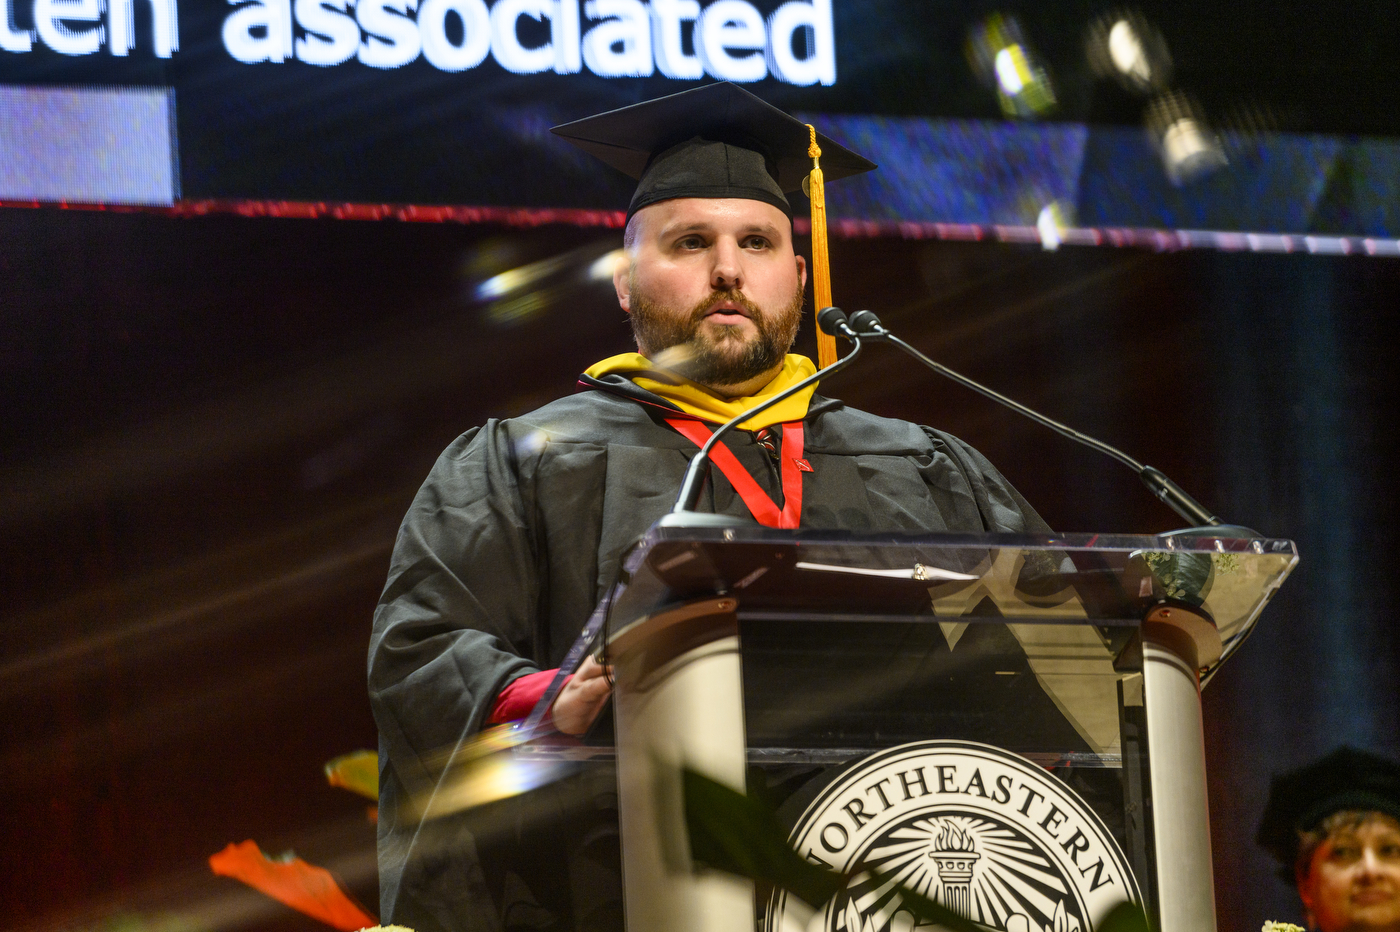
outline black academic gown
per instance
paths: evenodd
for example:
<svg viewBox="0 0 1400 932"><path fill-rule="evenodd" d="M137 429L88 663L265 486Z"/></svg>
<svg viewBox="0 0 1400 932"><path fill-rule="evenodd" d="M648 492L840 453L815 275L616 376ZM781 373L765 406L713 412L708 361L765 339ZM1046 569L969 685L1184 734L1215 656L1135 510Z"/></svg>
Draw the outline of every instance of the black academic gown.
<svg viewBox="0 0 1400 932"><path fill-rule="evenodd" d="M670 510L695 445L664 423L678 409L620 376L580 380L584 390L522 417L493 421L463 434L441 455L404 518L375 620L369 656L369 693L380 736L380 866L382 919L429 931L500 929L500 887L521 882L484 873L476 845L480 829L450 820L425 828L394 814L408 787L434 782L431 758L480 731L500 690L521 675L558 666L603 592L615 581L621 553ZM803 474L802 528L878 532L1043 532L1049 530L1015 489L975 450L944 432L851 409L837 400L815 396L805 420L805 456L813 471ZM726 445L781 507L780 473L751 434L736 430ZM716 469L699 509L747 517L747 507Z"/></svg>

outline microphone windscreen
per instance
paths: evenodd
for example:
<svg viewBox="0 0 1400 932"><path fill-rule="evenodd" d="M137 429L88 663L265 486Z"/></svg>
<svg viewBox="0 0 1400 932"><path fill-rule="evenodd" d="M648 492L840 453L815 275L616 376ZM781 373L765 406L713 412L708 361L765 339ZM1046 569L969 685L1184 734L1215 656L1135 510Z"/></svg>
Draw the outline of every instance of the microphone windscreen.
<svg viewBox="0 0 1400 932"><path fill-rule="evenodd" d="M837 336L841 335L839 331L840 324L846 322L847 318L846 314L837 307L831 306L823 309L817 313L816 320L819 328L828 335Z"/></svg>
<svg viewBox="0 0 1400 932"><path fill-rule="evenodd" d="M861 310L852 314L849 319L849 324L857 333L864 334L877 332L881 326L879 319L874 313L868 310Z"/></svg>

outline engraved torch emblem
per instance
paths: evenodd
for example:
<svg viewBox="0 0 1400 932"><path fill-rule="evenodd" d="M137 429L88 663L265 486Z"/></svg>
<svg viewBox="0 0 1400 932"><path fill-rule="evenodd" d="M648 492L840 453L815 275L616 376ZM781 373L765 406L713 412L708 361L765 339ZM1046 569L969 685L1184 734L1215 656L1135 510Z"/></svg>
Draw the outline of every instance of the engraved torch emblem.
<svg viewBox="0 0 1400 932"><path fill-rule="evenodd" d="M932 841L928 855L936 864L942 891L941 899L945 906L965 916L971 913L971 886L975 865L981 855L977 852L973 837L950 821L941 820L939 831Z"/></svg>

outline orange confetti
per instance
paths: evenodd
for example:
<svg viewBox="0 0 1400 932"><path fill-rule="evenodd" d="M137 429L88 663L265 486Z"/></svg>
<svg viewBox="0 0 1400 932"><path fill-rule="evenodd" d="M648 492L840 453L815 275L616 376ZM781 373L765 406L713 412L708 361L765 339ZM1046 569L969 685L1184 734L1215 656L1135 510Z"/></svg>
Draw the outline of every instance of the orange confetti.
<svg viewBox="0 0 1400 932"><path fill-rule="evenodd" d="M284 861L269 860L252 840L230 845L208 858L214 874L236 879L286 905L344 932L351 932L377 925L377 920L363 911L339 886L330 872L294 857Z"/></svg>

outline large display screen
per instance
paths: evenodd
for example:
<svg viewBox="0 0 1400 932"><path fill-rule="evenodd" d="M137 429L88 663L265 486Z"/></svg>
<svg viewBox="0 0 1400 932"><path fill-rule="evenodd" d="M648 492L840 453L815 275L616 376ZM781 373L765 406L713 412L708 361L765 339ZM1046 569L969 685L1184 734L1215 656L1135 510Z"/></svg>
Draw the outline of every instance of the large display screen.
<svg viewBox="0 0 1400 932"><path fill-rule="evenodd" d="M147 84L175 89L182 196L201 197L573 207L615 206L626 185L546 133L549 125L718 79L756 85L779 106L824 109L825 97L801 91L859 84L872 61L897 69L902 50L891 44L873 57L853 54L870 22L898 19L897 4L812 0L652 0L242 0L228 4L167 0L17 0L6 0L0 40L0 82L11 83ZM843 103L872 107L878 94L854 94ZM852 67L849 76L837 71L840 56Z"/></svg>
<svg viewBox="0 0 1400 932"><path fill-rule="evenodd" d="M1048 215L1063 225L1314 232L1393 236L1400 232L1400 146L1384 138L1343 138L1338 132L1383 134L1400 128L1400 106L1317 78L1355 78L1357 88L1382 86L1395 61L1358 40L1384 23L1384 4L1352 3L1346 16L1300 14L1281 23L1264 8L1234 7L1227 19L1205 2L1146 4L1139 21L1158 31L1175 72L1153 92L1190 95L1197 123L1209 128L1218 171L1182 179L1162 162L1163 143L1145 128L1153 103L1096 74L1087 44L1108 13L1090 4L955 5L913 0L92 0L0 0L0 84L14 91L47 86L149 89L173 93L175 117L169 147L179 164L166 199L381 205L481 205L507 208L617 210L627 202L631 183L548 133L551 125L717 80L738 81L776 105L797 113L884 166L880 174L833 187L832 216L849 221L1036 225ZM90 184L70 196L22 183L0 192L6 200L89 200ZM1006 107L1007 86L1044 78L1044 106ZM1017 43L979 73L977 36ZM49 117L31 126L11 122L14 137L67 131ZM1266 46L1250 31L1266 27L1274 42ZM74 146L94 144L73 130ZM142 194L131 203L163 203Z"/></svg>

